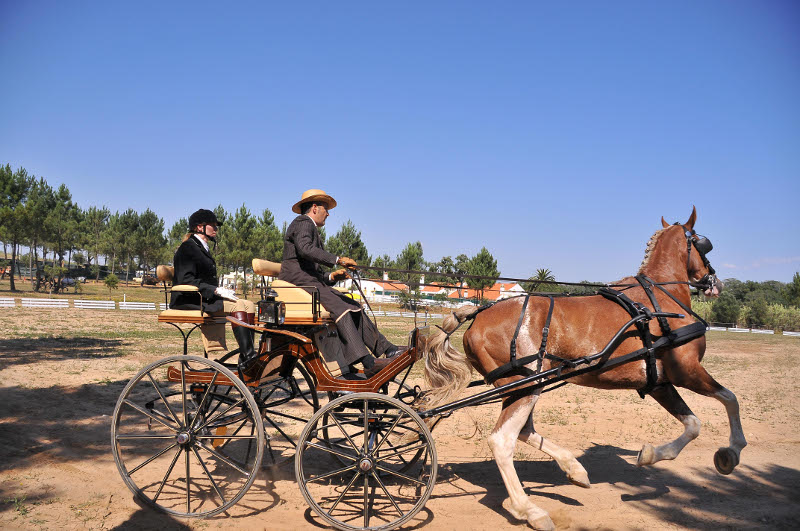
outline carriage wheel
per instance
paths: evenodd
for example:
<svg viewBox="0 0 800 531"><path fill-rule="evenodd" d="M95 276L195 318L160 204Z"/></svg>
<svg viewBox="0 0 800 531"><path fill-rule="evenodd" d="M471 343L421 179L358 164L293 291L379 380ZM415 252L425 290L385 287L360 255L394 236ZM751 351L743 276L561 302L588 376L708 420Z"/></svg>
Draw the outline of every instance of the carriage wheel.
<svg viewBox="0 0 800 531"><path fill-rule="evenodd" d="M193 356L172 356L158 361L144 368L127 384L117 402L112 423L112 451L120 474L132 492L151 507L179 517L207 517L224 511L233 505L244 495L255 479L264 451L264 429L257 405L249 389L227 368L211 360ZM190 383L189 372L203 375L205 383Z"/></svg>
<svg viewBox="0 0 800 531"><path fill-rule="evenodd" d="M303 364L296 360L286 375L263 382L255 393L256 400L262 412L266 434L265 464L280 465L294 458L295 451L301 432L309 420L319 408L320 397L313 379Z"/></svg>
<svg viewBox="0 0 800 531"><path fill-rule="evenodd" d="M303 495L311 507L327 523L341 530L363 529L389 530L408 522L426 503L435 484L437 465L435 446L429 430L420 417L407 405L396 399L373 393L359 393L340 397L320 409L312 418L302 433L295 460L295 473ZM422 454L410 468L407 456Z"/></svg>
<svg viewBox="0 0 800 531"><path fill-rule="evenodd" d="M413 387L405 383L401 383L398 378L389 381L380 388L380 393L391 398L397 399L407 405L411 405L417 395ZM322 436L327 446L334 448L341 445L343 441L335 424L331 418L334 411L330 411L322 420ZM417 452L400 454L396 457L402 465L399 471L404 472L410 469L424 453L424 448L420 448ZM396 430L390 434L386 443L391 446L403 445L409 436L401 430ZM347 460L333 453L333 458L338 460L343 465L347 464ZM328 391L328 399L332 400L339 395ZM340 416L345 407L341 407L339 412Z"/></svg>

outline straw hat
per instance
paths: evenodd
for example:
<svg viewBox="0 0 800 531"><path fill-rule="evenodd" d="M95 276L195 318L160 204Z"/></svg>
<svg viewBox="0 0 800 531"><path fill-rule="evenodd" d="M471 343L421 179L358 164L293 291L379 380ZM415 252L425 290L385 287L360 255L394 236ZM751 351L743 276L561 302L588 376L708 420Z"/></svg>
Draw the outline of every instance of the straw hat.
<svg viewBox="0 0 800 531"><path fill-rule="evenodd" d="M303 203L312 202L323 202L327 204L329 210L333 209L338 203L324 191L319 189L309 189L302 193L301 200L294 204L292 208L293 212L300 214L301 210L300 208Z"/></svg>

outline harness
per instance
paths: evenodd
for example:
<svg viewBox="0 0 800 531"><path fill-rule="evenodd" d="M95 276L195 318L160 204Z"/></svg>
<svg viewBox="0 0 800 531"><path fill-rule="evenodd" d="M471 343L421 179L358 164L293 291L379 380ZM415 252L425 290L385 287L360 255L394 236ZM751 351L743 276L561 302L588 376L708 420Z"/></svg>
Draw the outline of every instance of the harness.
<svg viewBox="0 0 800 531"><path fill-rule="evenodd" d="M646 384L636 392L643 398L658 385L658 374L656 362L656 351L681 345L704 335L709 324L663 286L673 284L689 284L695 287L713 286L715 273L706 256L712 247L710 241L692 230L685 233L687 241L687 271L692 247L696 248L709 272L700 282L669 282L657 283L642 273L634 277L647 296L653 309L632 300L621 291L605 286L599 288L596 293L621 306L630 316L642 343L642 348L625 356L627 360L640 359L645 360ZM574 369L581 365L592 365L592 369L602 367L613 354L613 350L580 358L568 359L547 353L547 343L554 305L554 295L540 295L549 297L549 308L543 329L540 347L535 354L517 358L517 338L524 320L531 293L525 296L515 331L510 343L510 361L487 373L484 380L489 385L504 377L513 374L527 376L541 374L543 362L546 358L555 362L559 365L547 373L553 371L559 380L563 369ZM658 288L685 311L697 319L694 323L675 329L671 328L667 319L685 316L663 312L654 293L654 288ZM654 336L650 330L649 321L656 318L661 332L661 336ZM526 366L533 362L537 363L535 372ZM562 381L550 390L567 383Z"/></svg>

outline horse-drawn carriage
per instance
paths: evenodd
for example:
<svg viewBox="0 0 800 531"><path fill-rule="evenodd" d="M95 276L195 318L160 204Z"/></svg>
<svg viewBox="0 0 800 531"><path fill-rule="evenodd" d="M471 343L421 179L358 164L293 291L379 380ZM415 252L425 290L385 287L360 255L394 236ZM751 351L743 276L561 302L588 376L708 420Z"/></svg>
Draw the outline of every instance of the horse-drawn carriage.
<svg viewBox="0 0 800 531"><path fill-rule="evenodd" d="M581 297L529 294L488 306L454 312L438 331L416 327L409 335L409 348L372 378L343 378L324 358L337 348L336 328L314 292L276 280L269 287L263 282L256 323L251 326L230 316L223 319L252 329L259 337L258 358L244 367L235 363L236 350L216 359L186 355L189 335L196 327L221 319L200 311L166 310L157 319L182 330L184 352L145 366L125 387L117 403L112 421L112 448L119 471L128 487L148 505L179 517L206 517L226 511L244 496L264 462L277 465L293 460L296 479L306 501L322 520L338 529L392 529L410 521L428 500L436 482L437 456L431 430L437 421L457 409L500 399L503 409L489 441L510 496L510 512L540 530L553 527L548 515L525 497L513 466L513 449L518 439L551 454L573 483L589 487L588 474L569 452L542 438L533 428L533 408L540 393L568 382L598 387L635 389L654 398L684 424L686 430L677 440L655 447L645 444L637 462L642 466L673 457L699 433L699 422L675 391L674 384L717 398L725 405L731 424L730 446L717 451L714 461L720 473L731 473L745 444L734 395L714 381L699 365L704 349L705 322L692 320L688 286L697 285L712 295L719 287L705 255L711 243L694 233L695 212L686 224L666 225L652 237L638 276L599 289L597 295ZM494 388L451 402L469 383L471 366ZM413 363L424 357L427 392L406 384ZM465 321L473 321L463 338L466 355L451 347L450 334ZM255 273L275 278L281 265L254 259ZM162 266L158 277L167 281L170 271Z"/></svg>

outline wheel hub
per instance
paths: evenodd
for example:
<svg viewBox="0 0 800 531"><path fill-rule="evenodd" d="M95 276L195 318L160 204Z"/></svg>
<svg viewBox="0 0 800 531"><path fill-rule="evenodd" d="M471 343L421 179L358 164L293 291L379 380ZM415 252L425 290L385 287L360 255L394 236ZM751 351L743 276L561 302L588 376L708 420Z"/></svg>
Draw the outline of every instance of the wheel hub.
<svg viewBox="0 0 800 531"><path fill-rule="evenodd" d="M189 432L183 431L184 432L180 432L177 436L177 442L181 445L185 445L191 442L192 438L191 434Z"/></svg>
<svg viewBox="0 0 800 531"><path fill-rule="evenodd" d="M361 472L366 473L370 472L372 469L374 465L373 461L369 458L362 458L359 463L359 468Z"/></svg>

